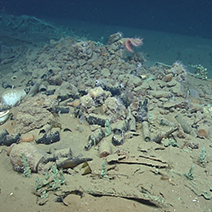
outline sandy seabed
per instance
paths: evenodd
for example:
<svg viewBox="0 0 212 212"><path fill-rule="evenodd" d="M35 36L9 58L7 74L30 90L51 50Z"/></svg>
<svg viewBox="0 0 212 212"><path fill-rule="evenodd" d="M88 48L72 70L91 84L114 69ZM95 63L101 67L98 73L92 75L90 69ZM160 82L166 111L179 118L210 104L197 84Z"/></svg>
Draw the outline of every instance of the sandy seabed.
<svg viewBox="0 0 212 212"><path fill-rule="evenodd" d="M40 77L52 70L54 76L47 76L44 84L48 90L57 90L53 95L47 96L41 92L12 108L13 119L7 120L0 128L5 129L11 134L21 132L21 136L25 137L32 134L35 138L31 143L46 153L61 149L71 148L74 156L84 157L93 159L89 164L92 173L82 176L80 164L73 169L68 169L64 172L65 182L59 190L48 191L48 196L45 202L35 195L35 184L37 177L44 178L42 174L35 173L29 178L25 178L22 173L15 172L7 154L9 147L5 146L0 146L0 211L115 211L210 211L212 194L211 188L212 178L211 165L212 159L211 128L211 106L212 100L211 79L198 79L195 74L195 69L190 66L200 64L208 69L208 78L211 78L211 52L212 41L207 39L188 37L174 34L111 26L104 26L79 22L72 22L71 27L89 33L89 42L83 39L79 40L70 37L52 41L37 47L29 45L21 57L11 63L1 66L1 80L18 88L24 88L29 87L29 81L37 82ZM101 140L96 148L92 147L86 152L84 148L93 129L84 119L92 113L104 118L110 118L112 130L116 128L116 122L127 119L127 111L123 96L129 100L131 110L137 119L136 132L124 131L124 143L118 147L110 143L111 153L116 159L112 164L109 159L98 157ZM58 101L60 105L68 106L70 110L68 114L57 114L47 119L34 120L34 125L24 123L20 117L31 118L36 115L29 116L30 112L23 113L23 105L32 100L46 115L45 102ZM134 56L125 52L127 50L116 45L100 45L95 43L107 40L109 36L118 31L123 32L125 37L144 37L144 45L136 50L136 53L142 52L143 57ZM60 141L49 145L41 144L36 144L35 140L40 139L40 130L48 121L52 121L52 117L59 123ZM151 141L145 142L142 126L138 119L139 103L148 98L150 136ZM188 132L181 125L175 132L167 134L177 123L175 117L180 113L192 131ZM77 93L83 114L83 118L74 117L75 108L73 103ZM96 87L96 80L98 80L98 86L103 88L103 93L85 100L84 96ZM104 91L114 87L121 92L118 96L111 94L115 99L110 99L111 103L107 105L108 96ZM101 177L102 162L106 163L108 177ZM73 192L65 195L62 202L54 201L60 197L61 192ZM57 97L66 94L70 97L62 101ZM95 58L89 56L89 50L93 51ZM159 134L164 139L154 141ZM112 141L113 134L104 139ZM65 24L67 20L62 20L56 24ZM5 92L5 88L0 88L0 95ZM161 120L166 120L168 124L161 124ZM83 192L81 197L75 190ZM200 160L205 150L206 155ZM39 122L42 127L37 127Z"/></svg>

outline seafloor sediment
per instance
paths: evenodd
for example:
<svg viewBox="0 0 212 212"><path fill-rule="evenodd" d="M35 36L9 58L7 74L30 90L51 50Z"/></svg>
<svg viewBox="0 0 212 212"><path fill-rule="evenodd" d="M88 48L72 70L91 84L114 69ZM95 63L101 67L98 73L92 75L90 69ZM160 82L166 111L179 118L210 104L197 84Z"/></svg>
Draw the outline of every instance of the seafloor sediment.
<svg viewBox="0 0 212 212"><path fill-rule="evenodd" d="M1 58L1 67L6 69L9 65L12 71L8 73L2 72L1 79L3 87L1 91L3 97L6 90L23 90L27 94L20 98L9 110L10 115L1 125L2 134L1 147L1 195L5 197L7 201L2 207L7 209L10 201L7 197L7 189L4 184L7 175L16 180L27 185L24 195L28 195L35 208L40 205L46 209L52 207L68 210L83 211L88 210L100 212L102 197L114 197L119 204L112 204L113 200L109 198L111 205L104 204L105 210L118 211L124 204L130 210L138 211L145 207L145 211L171 211L175 210L184 211L211 210L210 201L212 197L211 188L211 116L212 110L211 105L212 99L211 80L206 78L202 72L194 74L189 73L184 65L176 60L171 66L158 62L148 65L144 54L138 51L129 54L120 38L106 45L89 40L79 40L79 38L65 36L58 40L53 40L42 46L32 46L28 45L23 48L10 47L10 53ZM18 189L11 191L11 195L16 194L17 201L13 200L13 208L20 202L24 205L22 198L18 195L24 190L14 183ZM21 54L17 57L11 57L16 51ZM9 150L7 157L4 150ZM5 105L1 104L2 112ZM12 143L13 147L6 147Z"/></svg>

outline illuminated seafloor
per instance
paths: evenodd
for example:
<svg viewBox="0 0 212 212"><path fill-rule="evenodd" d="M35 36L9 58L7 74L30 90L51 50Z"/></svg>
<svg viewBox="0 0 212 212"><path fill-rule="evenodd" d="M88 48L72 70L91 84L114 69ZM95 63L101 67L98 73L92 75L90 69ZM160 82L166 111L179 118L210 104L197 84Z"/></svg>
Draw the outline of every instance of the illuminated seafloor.
<svg viewBox="0 0 212 212"><path fill-rule="evenodd" d="M172 34L119 27L95 25L81 22L61 25L43 21L34 17L2 14L1 25L1 61L0 68L1 91L0 161L0 207L2 211L142 211L211 211L212 187L212 176L211 165L212 159L211 128L212 101L211 74L212 55L209 47L212 42L206 39L188 37ZM142 39L144 44L136 48L136 39Z"/></svg>

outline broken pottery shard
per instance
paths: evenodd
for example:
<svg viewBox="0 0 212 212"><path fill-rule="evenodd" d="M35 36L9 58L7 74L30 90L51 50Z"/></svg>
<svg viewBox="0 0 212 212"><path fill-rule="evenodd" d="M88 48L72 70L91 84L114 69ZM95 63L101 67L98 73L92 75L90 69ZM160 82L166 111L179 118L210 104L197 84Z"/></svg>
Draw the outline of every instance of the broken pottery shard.
<svg viewBox="0 0 212 212"><path fill-rule="evenodd" d="M92 146L98 144L105 136L105 135L104 131L100 128L96 129L89 137L89 141L85 147L84 146L85 150L89 150Z"/></svg>
<svg viewBox="0 0 212 212"><path fill-rule="evenodd" d="M159 91L148 91L148 95L149 94L155 97L156 98L166 98L170 97L171 93L169 91L165 91L161 90Z"/></svg>
<svg viewBox="0 0 212 212"><path fill-rule="evenodd" d="M82 163L93 160L92 158L85 158L73 157L71 156L70 158L66 159L58 164L57 165L58 170L60 168L65 169L69 168L73 168L77 166Z"/></svg>
<svg viewBox="0 0 212 212"><path fill-rule="evenodd" d="M95 114L91 114L93 113L89 114L86 118L86 121L91 125L101 125L99 126L104 127L105 125L105 121L106 117L104 116L99 115Z"/></svg>
<svg viewBox="0 0 212 212"><path fill-rule="evenodd" d="M116 33L111 35L110 35L108 39L108 44L110 45L115 42L121 39L122 38L122 34L119 32Z"/></svg>

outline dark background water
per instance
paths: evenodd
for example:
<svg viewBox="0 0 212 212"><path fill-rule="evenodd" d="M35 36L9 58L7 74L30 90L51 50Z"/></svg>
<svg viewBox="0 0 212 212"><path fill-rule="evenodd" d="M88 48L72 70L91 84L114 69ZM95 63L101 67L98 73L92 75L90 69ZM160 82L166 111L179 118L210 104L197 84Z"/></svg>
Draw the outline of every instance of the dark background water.
<svg viewBox="0 0 212 212"><path fill-rule="evenodd" d="M212 38L212 0L35 0L0 0L0 9L4 9L7 13L15 15L28 15L35 16L39 18L54 18L58 19L65 18L86 21L111 25L129 26L143 29L156 30L181 34L208 38Z"/></svg>

